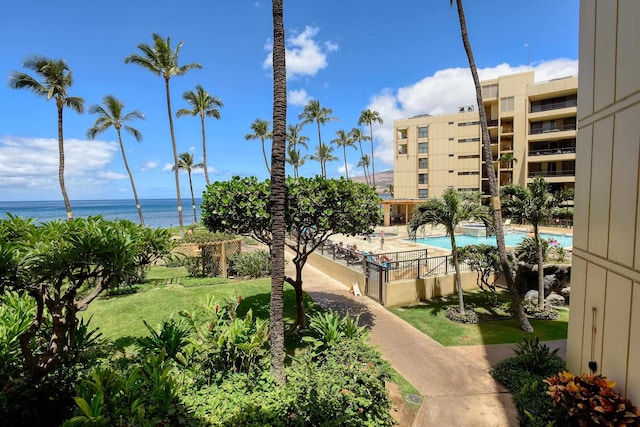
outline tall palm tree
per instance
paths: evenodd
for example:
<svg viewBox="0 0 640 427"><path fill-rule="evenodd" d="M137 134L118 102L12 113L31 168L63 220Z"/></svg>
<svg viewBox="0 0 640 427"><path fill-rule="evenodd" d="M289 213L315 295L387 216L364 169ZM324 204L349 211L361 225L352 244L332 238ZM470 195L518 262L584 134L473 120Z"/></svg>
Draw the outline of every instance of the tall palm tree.
<svg viewBox="0 0 640 427"><path fill-rule="evenodd" d="M365 172L365 176L366 184L371 186L369 177L367 172L370 164L369 156L367 154L363 154L360 160L357 165L358 167L362 167Z"/></svg>
<svg viewBox="0 0 640 427"><path fill-rule="evenodd" d="M301 156L300 151L289 147L288 152L288 157L286 158L286 162L292 165L294 169L294 178L299 178L298 170L305 162L308 156L307 155Z"/></svg>
<svg viewBox="0 0 640 427"><path fill-rule="evenodd" d="M205 167L203 163L194 164L194 155L188 152L184 152L179 155L179 159L177 163L173 166L173 170L178 171L183 170L187 172L188 176L191 196L192 202L192 206L194 218L194 223L197 223L196 207L194 193L192 183L192 170Z"/></svg>
<svg viewBox="0 0 640 427"><path fill-rule="evenodd" d="M136 64L148 70L154 74L163 77L165 86L167 109L174 161L174 165L178 164L178 156L173 123L170 93L170 80L172 76L179 76L183 75L188 71L194 69L203 68L199 63L190 63L179 67L178 58L183 42L178 43L176 48L172 51L170 37L163 39L158 33L152 33L153 44L151 45L144 43L138 44L137 48L141 51L141 54L133 54L125 58L123 62ZM180 236L184 236L184 232L182 210L182 205L178 170L176 169L174 173L177 198Z"/></svg>
<svg viewBox="0 0 640 427"><path fill-rule="evenodd" d="M325 171L323 176L321 177L326 178L326 162L338 160L338 158L332 154L333 147L328 145L324 145L320 146L317 146L315 154L311 155L309 159L320 162L321 166L321 169Z"/></svg>
<svg viewBox="0 0 640 427"><path fill-rule="evenodd" d="M449 187L443 194L442 199L438 198L429 199L424 203L416 207L408 226L410 234L414 236L418 229L427 225L441 225L445 227L447 234L450 238L459 300L459 313L465 315L464 300L455 235L455 229L462 221L474 220L483 222L487 228L491 226L491 219L487 208L481 204L481 194L473 192L461 192Z"/></svg>
<svg viewBox="0 0 640 427"><path fill-rule="evenodd" d="M338 130L336 133L337 137L330 142L335 143L338 148L342 147L343 149L344 160L345 172L346 179L349 179L348 171L346 147L355 147L355 142L352 138L351 135L343 130Z"/></svg>
<svg viewBox="0 0 640 427"><path fill-rule="evenodd" d="M360 153L361 160L365 154L364 154L362 146L362 141L367 141L371 139L370 137L364 134L361 128L354 128L350 132L350 136L353 140L358 142ZM368 168L369 164L365 165L360 162L358 165L359 167L363 167L365 178L367 185L369 185Z"/></svg>
<svg viewBox="0 0 640 427"><path fill-rule="evenodd" d="M389 184L385 187L384 191L385 193L390 194L393 199L394 193L394 184Z"/></svg>
<svg viewBox="0 0 640 427"><path fill-rule="evenodd" d="M133 136L139 143L142 139L142 135L137 129L125 124L131 120L140 119L144 120L145 118L143 113L137 110L124 114L124 101L119 100L112 95L106 95L103 99L103 103L104 107L97 104L90 106L88 110L90 114L97 114L98 117L91 128L87 132L87 137L94 140L97 135L112 127L116 130L125 167L129 176L137 209L139 215L141 226L145 225L141 207L135 186L134 179L127 160L121 133L121 129L123 129Z"/></svg>
<svg viewBox="0 0 640 427"><path fill-rule="evenodd" d="M253 140L258 139L261 141L263 154L265 165L269 174L271 173L266 153L265 144L265 139L272 139L272 132L269 130L270 122L265 120L259 119L255 119L251 126L252 134L246 134L245 137L246 140Z"/></svg>
<svg viewBox="0 0 640 427"><path fill-rule="evenodd" d="M501 167L511 168L512 167L512 163L517 163L517 160L513 154L513 153L508 152L500 155L500 157L496 160L501 163Z"/></svg>
<svg viewBox="0 0 640 427"><path fill-rule="evenodd" d="M272 165L271 178L271 194L272 242L271 251L272 273L270 309L270 325L271 373L280 384L285 383L284 366L284 327L283 314L284 302L283 298L284 272L284 250L286 226L285 215L286 186L285 181L285 158L287 110L286 84L285 37L283 14L283 0L272 0L273 29L274 27L273 47L273 122Z"/></svg>
<svg viewBox="0 0 640 427"><path fill-rule="evenodd" d="M491 207L493 212L497 245L502 267L512 301L513 307L517 314L521 329L526 332L533 332L533 328L524 312L509 264L504 237L502 216L498 185L493 166L490 138L488 130L486 113L482 97L482 89L468 35L462 0L456 0L457 9L463 45L468 58L469 65L475 87L482 134L482 152L491 195ZM454 0L449 0L452 7Z"/></svg>
<svg viewBox="0 0 640 427"><path fill-rule="evenodd" d="M358 121L358 125L367 125L370 131L371 151L371 163L372 171L371 175L372 179L372 185L375 189L376 185L375 180L375 171L374 148L374 142L372 129L373 123L378 122L379 124L383 124L383 121L378 111L367 109L367 110L362 111Z"/></svg>
<svg viewBox="0 0 640 427"><path fill-rule="evenodd" d="M206 143L205 122L205 117L212 117L216 119L220 119L220 111L217 109L223 107L223 103L221 99L208 93L201 85L197 85L195 91L185 91L182 97L191 107L191 109L184 108L177 111L176 115L178 118L186 115L195 116L200 116L201 122L203 153L203 165L206 183L208 186L210 182L208 174Z"/></svg>
<svg viewBox="0 0 640 427"><path fill-rule="evenodd" d="M67 219L73 219L73 214L66 188L64 178L65 159L64 152L63 123L63 110L65 106L79 113L84 113L84 98L68 96L68 90L73 84L72 72L63 59L52 59L42 56L31 56L26 59L23 66L33 71L43 81L40 81L28 74L16 71L12 72L9 77L9 86L15 89L27 89L39 96L44 97L48 101L53 98L57 106L58 129L58 146L59 154L58 177L66 211Z"/></svg>
<svg viewBox="0 0 640 427"><path fill-rule="evenodd" d="M308 104L304 108L303 112L299 114L298 119L303 120L302 125L313 122L317 123L318 132L319 150L324 152L321 136L321 126L328 122L339 120L335 117L332 117L333 111L329 108L321 107L319 100L310 100ZM325 162L321 161L321 176L326 178L326 171Z"/></svg>
<svg viewBox="0 0 640 427"><path fill-rule="evenodd" d="M512 184L502 188L502 203L507 216L522 224L527 223L533 226L538 268L538 305L540 309L544 308L545 291L544 286L544 262L543 249L540 240L539 225L553 216L567 200L573 199L570 190L557 193L551 192L547 183L543 177L537 176L528 187Z"/></svg>

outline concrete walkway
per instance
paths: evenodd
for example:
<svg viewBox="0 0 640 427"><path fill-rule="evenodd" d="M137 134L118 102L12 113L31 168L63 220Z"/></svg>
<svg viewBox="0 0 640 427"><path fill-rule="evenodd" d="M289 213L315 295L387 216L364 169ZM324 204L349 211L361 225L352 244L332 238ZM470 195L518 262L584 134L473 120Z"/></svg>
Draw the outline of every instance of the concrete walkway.
<svg viewBox="0 0 640 427"><path fill-rule="evenodd" d="M477 427L492 426L518 426L517 413L511 396L504 387L494 380L488 372L489 367L497 361L512 355L512 346L490 346L444 347L396 316L374 301L364 296L354 297L344 285L310 265L306 265L303 272L304 290L324 308L330 308L343 313L360 314L361 324L366 325L370 331L372 343L378 346L384 358L405 378L418 389L424 400L412 426L444 426ZM292 274L293 265L290 261L287 265L287 274ZM563 348L563 342L557 342L556 347Z"/></svg>

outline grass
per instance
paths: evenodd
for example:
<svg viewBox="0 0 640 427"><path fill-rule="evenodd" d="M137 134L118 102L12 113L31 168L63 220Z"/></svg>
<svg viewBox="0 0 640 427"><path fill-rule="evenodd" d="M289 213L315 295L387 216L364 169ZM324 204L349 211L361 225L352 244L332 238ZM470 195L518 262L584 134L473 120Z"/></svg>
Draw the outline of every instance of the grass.
<svg viewBox="0 0 640 427"><path fill-rule="evenodd" d="M423 400L418 390L393 368L391 368L391 381L397 384L404 399L405 404L416 410L420 408ZM407 398L407 397L411 395L419 398L420 403L415 403Z"/></svg>
<svg viewBox="0 0 640 427"><path fill-rule="evenodd" d="M465 293L465 308L474 309L480 314L481 322L473 325L462 324L451 321L443 315L448 306L458 306L457 298L446 299L413 306L390 308L392 312L438 342L445 346L502 344L521 342L523 336L537 336L542 341L549 340L566 339L569 314L568 309L558 309L560 316L558 320L530 320L535 333L529 334L521 331L517 319L510 317L509 313L500 308L488 310L484 295L477 292ZM508 299L507 294L500 294L500 302L504 305Z"/></svg>

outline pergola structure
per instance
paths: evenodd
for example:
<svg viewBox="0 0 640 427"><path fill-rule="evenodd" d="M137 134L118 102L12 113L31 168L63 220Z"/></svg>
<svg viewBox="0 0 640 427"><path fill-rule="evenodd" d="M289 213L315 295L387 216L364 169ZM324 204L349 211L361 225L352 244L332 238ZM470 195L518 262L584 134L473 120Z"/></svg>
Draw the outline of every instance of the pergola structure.
<svg viewBox="0 0 640 427"><path fill-rule="evenodd" d="M383 224L384 226L397 225L406 225L413 215L413 211L416 206L425 202L425 199L388 199L380 201L383 208L384 219Z"/></svg>

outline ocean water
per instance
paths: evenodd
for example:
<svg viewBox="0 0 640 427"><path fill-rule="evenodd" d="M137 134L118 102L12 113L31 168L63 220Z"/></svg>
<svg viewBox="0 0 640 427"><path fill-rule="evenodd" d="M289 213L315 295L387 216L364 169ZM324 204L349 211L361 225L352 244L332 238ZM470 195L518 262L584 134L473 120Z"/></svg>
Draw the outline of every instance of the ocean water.
<svg viewBox="0 0 640 427"><path fill-rule="evenodd" d="M466 235L460 235L456 234L456 246L460 247L477 244L485 244L495 246L497 245L495 236L483 237L478 237ZM450 236L443 236L441 237L417 238L416 243L434 246L451 250ZM542 239L552 239L558 242L558 246L569 247L573 246L572 236L540 233ZM526 235L526 233L520 232L510 232L505 234L505 245L514 247L519 245Z"/></svg>
<svg viewBox="0 0 640 427"><path fill-rule="evenodd" d="M107 219L127 219L139 224L139 216L134 200L77 200L71 202L74 218L101 215ZM28 218L33 218L39 222L46 222L59 219L66 220L66 213L63 200L56 201L0 201L0 218L7 218L7 213ZM140 202L143 215L146 226L157 228L178 226L177 199L142 199ZM183 200L182 205L184 226L194 223L193 211L191 201ZM196 213L198 222L201 216L200 205L203 199L196 199Z"/></svg>

